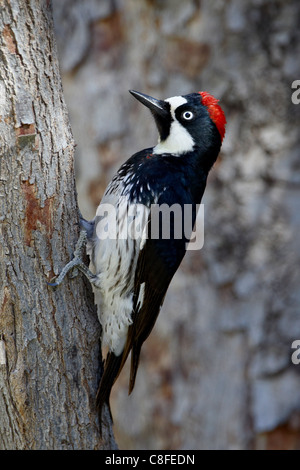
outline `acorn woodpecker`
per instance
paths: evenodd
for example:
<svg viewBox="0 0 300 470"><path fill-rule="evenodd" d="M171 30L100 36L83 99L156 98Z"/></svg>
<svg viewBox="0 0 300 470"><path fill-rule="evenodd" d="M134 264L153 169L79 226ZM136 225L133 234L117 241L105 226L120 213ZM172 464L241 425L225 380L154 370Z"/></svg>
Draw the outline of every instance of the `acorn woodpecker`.
<svg viewBox="0 0 300 470"><path fill-rule="evenodd" d="M129 383L129 394L133 390L142 346L154 326L169 285L184 256L200 203L205 189L208 173L217 159L225 132L226 119L223 111L214 97L205 91L159 100L145 94L130 90L131 94L152 112L159 134L159 140L156 146L139 151L127 160L120 168L107 187L95 217L91 222L81 219L82 230L73 259L63 270L52 286L58 286L69 269L77 267L89 278L93 286L99 319L102 327L102 345L108 345L108 350L97 395L97 403L100 413L105 402L109 406L110 391L131 352L131 367ZM152 209L164 206L182 208L182 212L169 218L167 237L162 229L163 217L155 217ZM191 227L188 233L181 230L185 220L184 207L191 207ZM91 263L91 272L81 260L82 250L86 240Z"/></svg>

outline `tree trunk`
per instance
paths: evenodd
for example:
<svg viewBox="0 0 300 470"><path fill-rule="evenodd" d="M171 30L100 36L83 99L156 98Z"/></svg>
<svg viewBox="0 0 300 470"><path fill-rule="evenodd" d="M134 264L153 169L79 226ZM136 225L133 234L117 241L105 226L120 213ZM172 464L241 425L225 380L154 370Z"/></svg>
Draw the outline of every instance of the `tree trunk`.
<svg viewBox="0 0 300 470"><path fill-rule="evenodd" d="M52 15L50 2L45 0L0 0L0 7L0 199L0 274L1 278L0 305L0 449L93 449L116 448L108 419L103 428L103 440L100 439L98 418L95 408L95 396L100 373L101 358L99 336L100 331L90 287L81 276L64 282L63 286L54 291L46 284L62 267L71 258L78 235L78 214L73 165L74 143L63 97L53 32Z"/></svg>

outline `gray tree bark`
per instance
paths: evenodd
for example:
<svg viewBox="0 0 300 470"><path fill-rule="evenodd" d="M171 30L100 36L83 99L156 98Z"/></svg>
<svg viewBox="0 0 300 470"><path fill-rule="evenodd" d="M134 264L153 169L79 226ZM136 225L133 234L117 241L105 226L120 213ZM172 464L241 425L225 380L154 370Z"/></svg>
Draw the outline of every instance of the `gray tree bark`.
<svg viewBox="0 0 300 470"><path fill-rule="evenodd" d="M100 439L98 420L94 402L100 371L99 325L97 320L90 287L81 276L72 280L66 280L61 288L54 291L46 284L71 257L78 235L78 215L73 164L74 144L63 96L53 33L52 15L50 2L45 0L1 0L0 6L0 240L0 449L101 449L116 448L108 418L103 427L103 440Z"/></svg>

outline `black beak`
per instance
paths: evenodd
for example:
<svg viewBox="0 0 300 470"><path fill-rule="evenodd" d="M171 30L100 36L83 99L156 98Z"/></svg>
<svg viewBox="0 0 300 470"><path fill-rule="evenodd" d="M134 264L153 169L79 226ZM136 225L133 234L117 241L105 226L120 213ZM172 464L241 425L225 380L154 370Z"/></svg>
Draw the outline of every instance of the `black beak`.
<svg viewBox="0 0 300 470"><path fill-rule="evenodd" d="M171 123L170 106L168 102L154 98L150 96L133 90L128 90L136 99L149 108L154 117L160 136L161 140L165 140L169 134Z"/></svg>

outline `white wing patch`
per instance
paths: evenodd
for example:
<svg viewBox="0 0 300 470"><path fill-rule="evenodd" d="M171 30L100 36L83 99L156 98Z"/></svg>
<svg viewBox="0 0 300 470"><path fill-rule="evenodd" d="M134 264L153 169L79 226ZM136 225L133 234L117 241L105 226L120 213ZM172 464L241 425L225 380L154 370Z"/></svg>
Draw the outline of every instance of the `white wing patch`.
<svg viewBox="0 0 300 470"><path fill-rule="evenodd" d="M145 282L141 284L140 287L139 295L137 303L140 304L140 308L143 304L145 292Z"/></svg>
<svg viewBox="0 0 300 470"><path fill-rule="evenodd" d="M160 141L154 148L153 154L158 154L171 153L177 155L188 152L193 150L194 146L194 141L192 137L188 131L184 128L176 118L175 112L178 107L182 105L187 103L186 97L177 96L164 100L170 104L170 109L173 120L171 124L169 136L164 141Z"/></svg>

